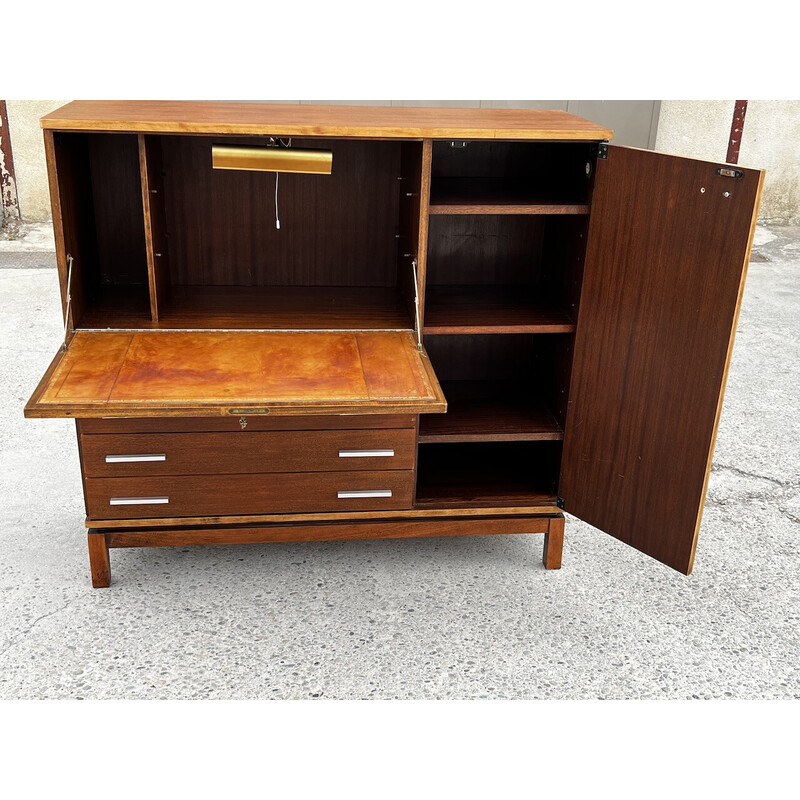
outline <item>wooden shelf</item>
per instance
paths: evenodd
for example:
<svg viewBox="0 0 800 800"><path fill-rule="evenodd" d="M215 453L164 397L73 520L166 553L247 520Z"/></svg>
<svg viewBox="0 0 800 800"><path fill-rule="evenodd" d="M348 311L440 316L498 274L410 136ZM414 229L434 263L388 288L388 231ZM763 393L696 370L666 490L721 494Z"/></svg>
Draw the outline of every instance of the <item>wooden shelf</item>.
<svg viewBox="0 0 800 800"><path fill-rule="evenodd" d="M149 315L117 314L108 303L98 306L84 316L80 328L184 329L195 330L228 329L275 330L288 329L313 330L409 330L413 325L396 289L383 288L293 287L172 286L160 304L159 322L151 322Z"/></svg>
<svg viewBox="0 0 800 800"><path fill-rule="evenodd" d="M544 490L523 482L504 481L499 479L487 480L485 475L476 474L472 479L466 480L462 477L454 478L452 482L433 486L418 486L415 507L420 508L452 508L517 506L521 507L536 506L553 506L556 501L555 492Z"/></svg>
<svg viewBox="0 0 800 800"><path fill-rule="evenodd" d="M590 207L588 203L576 202L574 197L559 197L557 191L537 191L524 183L504 179L484 178L438 178L433 181L431 189L429 214L589 214Z"/></svg>
<svg viewBox="0 0 800 800"><path fill-rule="evenodd" d="M399 294L394 289L349 287L226 287L187 286L172 288L172 294L160 321L163 327L184 328L233 328L333 330L364 329L410 329L411 322L407 312L400 302Z"/></svg>
<svg viewBox="0 0 800 800"><path fill-rule="evenodd" d="M518 287L511 286L501 287L475 285L471 286L428 286L425 309L424 334L523 333L566 333L575 331L575 325L564 312L546 305L539 305L527 299L532 292L531 287L524 286Z"/></svg>
<svg viewBox="0 0 800 800"><path fill-rule="evenodd" d="M557 441L563 439L563 431L551 413L538 399L533 391L509 382L475 381L451 381L442 383L442 388L448 403L447 413L420 416L419 443L495 442L514 441Z"/></svg>
<svg viewBox="0 0 800 800"><path fill-rule="evenodd" d="M556 498L554 488L557 475L557 461L554 443L543 443L422 445L419 456L416 506L426 508L463 508L485 506L521 506L554 505Z"/></svg>

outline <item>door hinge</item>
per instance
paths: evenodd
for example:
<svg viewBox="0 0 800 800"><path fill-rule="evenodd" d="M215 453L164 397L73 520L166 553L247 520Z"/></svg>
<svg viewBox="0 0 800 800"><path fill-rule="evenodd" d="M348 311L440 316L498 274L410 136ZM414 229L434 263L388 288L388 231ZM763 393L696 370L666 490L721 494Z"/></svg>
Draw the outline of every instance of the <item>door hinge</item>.
<svg viewBox="0 0 800 800"><path fill-rule="evenodd" d="M564 510L565 506L565 504L564 499L557 495L556 500L556 506L560 509Z"/></svg>
<svg viewBox="0 0 800 800"><path fill-rule="evenodd" d="M725 177L740 179L744 177L744 174L742 170L730 167L721 167L716 170L716 174Z"/></svg>
<svg viewBox="0 0 800 800"><path fill-rule="evenodd" d="M598 145L598 158L606 160L608 157L608 148L609 144L608 141L601 141Z"/></svg>

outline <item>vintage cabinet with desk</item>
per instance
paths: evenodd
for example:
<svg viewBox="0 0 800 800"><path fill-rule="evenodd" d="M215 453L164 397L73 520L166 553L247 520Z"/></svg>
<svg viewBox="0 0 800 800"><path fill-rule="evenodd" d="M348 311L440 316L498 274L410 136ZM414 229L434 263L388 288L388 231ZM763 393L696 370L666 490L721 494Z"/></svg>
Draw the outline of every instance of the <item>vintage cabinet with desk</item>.
<svg viewBox="0 0 800 800"><path fill-rule="evenodd" d="M82 465L93 585L110 584L109 548L122 547L542 532L546 568L560 567L565 510L678 570L690 573L763 176L757 171L610 145L611 130L560 111L263 105L229 103L75 101L43 118L66 339L24 411L28 417L75 417Z"/></svg>

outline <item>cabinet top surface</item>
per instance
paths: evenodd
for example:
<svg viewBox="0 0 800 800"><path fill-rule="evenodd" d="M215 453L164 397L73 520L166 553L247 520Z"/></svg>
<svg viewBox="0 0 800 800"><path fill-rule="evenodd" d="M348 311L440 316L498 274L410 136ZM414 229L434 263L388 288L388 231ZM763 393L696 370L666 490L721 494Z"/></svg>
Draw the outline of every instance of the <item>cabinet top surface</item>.
<svg viewBox="0 0 800 800"><path fill-rule="evenodd" d="M170 101L74 101L42 117L42 128L54 130L246 135L276 135L387 138L443 138L549 140L604 140L613 137L613 131L600 125L560 110L499 109L265 104L228 102Z"/></svg>

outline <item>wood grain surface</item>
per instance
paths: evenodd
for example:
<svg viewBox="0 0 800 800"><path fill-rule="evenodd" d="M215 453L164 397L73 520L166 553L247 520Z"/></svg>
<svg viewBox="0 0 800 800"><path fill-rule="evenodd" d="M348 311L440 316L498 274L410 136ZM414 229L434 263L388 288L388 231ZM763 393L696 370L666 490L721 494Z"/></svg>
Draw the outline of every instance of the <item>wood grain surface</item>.
<svg viewBox="0 0 800 800"><path fill-rule="evenodd" d="M517 181L489 178L440 178L433 181L431 190L430 214L484 214L561 215L588 214L590 207L588 203L570 198L565 198L551 191Z"/></svg>
<svg viewBox="0 0 800 800"><path fill-rule="evenodd" d="M446 444L422 444L419 449L416 506L422 508L465 508L471 506L517 506L550 505L554 503L560 445L558 441L537 441L533 442L493 442Z"/></svg>
<svg viewBox="0 0 800 800"><path fill-rule="evenodd" d="M166 228L164 200L163 166L160 137L146 137L140 133L138 141L141 192L144 221L151 321L156 323L159 318L159 304L166 304L169 296L168 249L169 239Z"/></svg>
<svg viewBox="0 0 800 800"><path fill-rule="evenodd" d="M172 516L235 515L266 513L328 511L352 511L382 509L407 509L412 507L413 493L413 473L410 469L360 472L324 472L104 478L87 478L85 482L88 518L123 519L157 515ZM111 505L111 498L157 498L168 497L168 503ZM337 497L340 491L390 491L392 496L344 498Z"/></svg>
<svg viewBox="0 0 800 800"><path fill-rule="evenodd" d="M130 101L74 101L42 117L41 124L45 129L111 131L302 136L307 135L350 137L402 138L548 139L595 140L611 139L613 133L610 129L559 110L481 109L257 104L228 102Z"/></svg>
<svg viewBox="0 0 800 800"><path fill-rule="evenodd" d="M416 440L414 428L373 431L258 431L243 436L236 433L168 433L88 435L82 437L83 467L88 477L102 477L289 472L413 469L416 452ZM154 454L164 456L162 461L106 461L107 456L141 456ZM366 456L367 451L389 451L394 454L383 456ZM364 452L362 456L342 457L340 451Z"/></svg>
<svg viewBox="0 0 800 800"><path fill-rule="evenodd" d="M329 150L334 154L332 175L281 174L278 183L278 208L281 227L276 229L276 173L221 170L212 168L211 147L219 138L164 136L158 138L163 156L165 225L169 233L169 282L174 286L240 286L397 287L397 248L402 144L394 141L363 141L292 138L292 147Z"/></svg>
<svg viewBox="0 0 800 800"><path fill-rule="evenodd" d="M149 528L238 525L255 525L296 522L302 523L317 522L333 522L383 520L407 520L427 518L455 518L462 519L466 517L484 518L490 516L558 515L561 511L553 504L534 504L529 505L509 506L474 506L466 508L415 508L407 510L383 510L336 512L323 512L233 515L194 517L190 516L176 517L144 517L137 519L94 519L86 521L86 528L108 528L129 530Z"/></svg>
<svg viewBox="0 0 800 800"><path fill-rule="evenodd" d="M441 383L448 402L447 414L424 415L420 417L419 441L425 443L500 441L534 441L563 439L563 431L544 401L539 397L533 387L522 383L482 381L454 381Z"/></svg>
<svg viewBox="0 0 800 800"><path fill-rule="evenodd" d="M88 531L87 537L91 577L93 588L104 588L110 586L110 564L107 539L104 534L93 531Z"/></svg>
<svg viewBox="0 0 800 800"><path fill-rule="evenodd" d="M575 331L575 325L567 314L546 298L541 298L528 286L500 286L466 285L457 286L429 285L427 289L425 334L536 333L562 333Z"/></svg>
<svg viewBox="0 0 800 800"><path fill-rule="evenodd" d="M349 523L277 525L226 527L192 527L176 530L164 529L130 532L111 531L95 534L105 536L110 548L165 546L178 546L360 539L414 538L418 537L528 533L546 533L551 519L545 516L505 516L497 518L424 519L407 521L353 522Z"/></svg>
<svg viewBox="0 0 800 800"><path fill-rule="evenodd" d="M607 160L598 160L567 420L559 491L567 511L683 573L691 570L707 475L758 202L763 173L745 169L740 180L717 175L720 165L632 149L611 147Z"/></svg>
<svg viewBox="0 0 800 800"><path fill-rule="evenodd" d="M415 417L410 415L369 415L345 414L336 416L314 415L298 417L247 416L231 417L206 417L184 418L179 417L118 419L91 418L79 420L79 433L83 435L104 434L205 432L230 432L246 435L254 431L313 430L351 430L389 428L414 428Z"/></svg>

